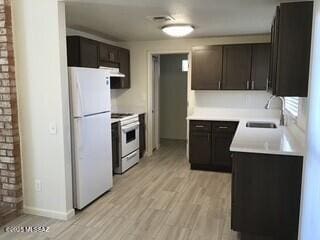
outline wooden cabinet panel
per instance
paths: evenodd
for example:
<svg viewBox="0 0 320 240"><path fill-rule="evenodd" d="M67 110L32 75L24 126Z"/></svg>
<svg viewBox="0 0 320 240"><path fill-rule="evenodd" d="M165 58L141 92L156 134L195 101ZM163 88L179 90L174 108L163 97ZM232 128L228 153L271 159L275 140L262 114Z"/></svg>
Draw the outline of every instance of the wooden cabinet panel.
<svg viewBox="0 0 320 240"><path fill-rule="evenodd" d="M229 149L233 139L234 134L233 133L225 132L216 132L218 133L213 133L213 147L212 160L212 164L217 168L223 170L232 172L231 171L232 167L232 163L231 154Z"/></svg>
<svg viewBox="0 0 320 240"><path fill-rule="evenodd" d="M212 143L213 147L212 148L212 164L215 169L220 170L231 172L232 166L232 162L231 153L229 149L233 139L235 132L237 128L238 124L237 122L213 122L212 133L212 139L213 137Z"/></svg>
<svg viewBox="0 0 320 240"><path fill-rule="evenodd" d="M311 41L313 10L313 1L281 3L276 12L272 27L272 35L271 68L270 73L273 95L280 96L284 96L307 97L308 93L308 86L310 57Z"/></svg>
<svg viewBox="0 0 320 240"><path fill-rule="evenodd" d="M189 148L189 160L191 164L191 168L194 169L198 169L204 167L208 167L211 163L211 153L212 143L211 122L209 121L201 121L193 120L188 123L190 123Z"/></svg>
<svg viewBox="0 0 320 240"><path fill-rule="evenodd" d="M139 117L139 144L140 158L142 158L145 152L146 148L146 139L145 135L146 133L145 118L145 114L140 114Z"/></svg>
<svg viewBox="0 0 320 240"><path fill-rule="evenodd" d="M269 73L270 49L270 43L261 44L247 44L235 45L213 46L194 47L192 51L192 89L195 90L266 90L267 82Z"/></svg>
<svg viewBox="0 0 320 240"><path fill-rule="evenodd" d="M125 76L124 78L119 78L111 79L111 88L114 89L123 89L130 88L131 84L130 77L130 54L129 50L121 48L119 48L119 60L120 72L126 75Z"/></svg>
<svg viewBox="0 0 320 240"><path fill-rule="evenodd" d="M252 47L252 57L251 78L251 90L266 90L268 81L269 71L270 48L270 44L253 44Z"/></svg>
<svg viewBox="0 0 320 240"><path fill-rule="evenodd" d="M112 155L113 169L115 169L119 167L120 159L120 145L119 140L120 142L119 135L119 123L117 122L112 124Z"/></svg>
<svg viewBox="0 0 320 240"><path fill-rule="evenodd" d="M300 2L295 3L285 3L280 5L279 38L279 43L277 77L277 96L294 96L307 97L308 93L308 87L309 69L310 57L311 39L313 2Z"/></svg>
<svg viewBox="0 0 320 240"><path fill-rule="evenodd" d="M119 48L114 46L109 45L104 43L99 43L100 46L99 51L100 49L99 55L100 66L113 67L119 67Z"/></svg>
<svg viewBox="0 0 320 240"><path fill-rule="evenodd" d="M93 68L97 68L99 64L98 57L98 51L99 47L97 42L89 39L84 38L77 36L68 36L67 39L67 50L68 66L88 67Z"/></svg>
<svg viewBox="0 0 320 240"><path fill-rule="evenodd" d="M194 120L190 121L189 130L190 128L189 145L189 158L191 165L191 169L224 171L231 172L232 167L231 154L229 149L235 132L237 128L238 122L203 121L198 121Z"/></svg>
<svg viewBox="0 0 320 240"><path fill-rule="evenodd" d="M222 89L227 90L249 90L250 88L251 61L251 45L244 44L242 45L233 45L227 46L227 45L223 47L223 76Z"/></svg>
<svg viewBox="0 0 320 240"><path fill-rule="evenodd" d="M189 147L189 158L192 168L192 165L210 165L211 163L211 156L212 140L212 136L210 132L199 132L193 131L195 132L190 132Z"/></svg>
<svg viewBox="0 0 320 240"><path fill-rule="evenodd" d="M275 96L277 91L276 86L276 81L277 65L278 51L279 31L279 23L280 7L277 7L276 11L276 15L273 21L273 23L271 31L271 53L270 60L269 83L268 90Z"/></svg>
<svg viewBox="0 0 320 240"><path fill-rule="evenodd" d="M99 58L100 62L108 62L109 60L109 55L108 46L106 44L102 43L100 43L100 47L99 52L100 50L99 54Z"/></svg>
<svg viewBox="0 0 320 240"><path fill-rule="evenodd" d="M81 38L80 43L80 60L81 66L85 67L89 67L96 68L99 66L98 59L98 51L99 47L97 42L89 39Z"/></svg>
<svg viewBox="0 0 320 240"><path fill-rule="evenodd" d="M192 49L192 78L191 89L196 90L216 90L220 89L221 82L222 78L222 46L206 46L204 47L198 47Z"/></svg>
<svg viewBox="0 0 320 240"><path fill-rule="evenodd" d="M245 153L234 153L233 161L232 180L232 198L231 225L232 229L241 232L241 235L248 235L255 239L268 239L272 240L287 239L297 239L299 216L302 169L303 157L272 155Z"/></svg>
<svg viewBox="0 0 320 240"><path fill-rule="evenodd" d="M125 78L111 77L111 89L125 89L130 88L130 51L126 49L115 46L110 45L100 42L78 36L67 36L67 48L68 66L87 67L94 68L98 68L99 66L119 68L121 72L125 74Z"/></svg>

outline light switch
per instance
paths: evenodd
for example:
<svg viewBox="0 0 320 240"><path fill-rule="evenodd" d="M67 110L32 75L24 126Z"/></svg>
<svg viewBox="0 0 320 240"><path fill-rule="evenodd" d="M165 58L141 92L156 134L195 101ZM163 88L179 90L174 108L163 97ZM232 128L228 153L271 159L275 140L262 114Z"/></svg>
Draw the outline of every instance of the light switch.
<svg viewBox="0 0 320 240"><path fill-rule="evenodd" d="M51 122L49 125L49 133L53 135L57 134L57 129L56 122Z"/></svg>

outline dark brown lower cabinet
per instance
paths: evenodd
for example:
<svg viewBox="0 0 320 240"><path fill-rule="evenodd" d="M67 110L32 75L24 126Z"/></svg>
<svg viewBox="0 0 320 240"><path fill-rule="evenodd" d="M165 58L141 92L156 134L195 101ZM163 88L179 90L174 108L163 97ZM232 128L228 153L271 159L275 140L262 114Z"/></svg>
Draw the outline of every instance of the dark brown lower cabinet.
<svg viewBox="0 0 320 240"><path fill-rule="evenodd" d="M232 186L231 228L236 231L241 232L241 240L253 240L257 239L270 240L294 240L298 239L298 231L300 203L301 183L303 158L295 156L269 155L265 154L243 153L233 153Z"/></svg>
<svg viewBox="0 0 320 240"><path fill-rule="evenodd" d="M213 145L212 152L212 163L214 167L218 170L224 170L230 172L231 172L232 168L232 162L231 153L229 149L233 139L238 123L236 122L213 122L212 125L213 125L212 130L213 131L212 138L212 147Z"/></svg>
<svg viewBox="0 0 320 240"><path fill-rule="evenodd" d="M191 169L206 170L213 170L231 172L232 166L231 154L229 149L235 132L238 124L237 122L206 121L190 121L189 149L189 160L191 165Z"/></svg>
<svg viewBox="0 0 320 240"><path fill-rule="evenodd" d="M114 122L116 123L112 123L112 155L113 169L117 168L119 167L120 157L120 145L119 140L120 142L119 135L119 122Z"/></svg>
<svg viewBox="0 0 320 240"><path fill-rule="evenodd" d="M145 152L146 148L146 139L145 135L146 133L145 118L145 114L139 114L139 152L140 158L142 158Z"/></svg>
<svg viewBox="0 0 320 240"><path fill-rule="evenodd" d="M211 141L212 141L210 132L192 132L191 131L190 136L189 156L191 164L191 167L196 169L199 168L204 167L211 164L211 149L212 145Z"/></svg>

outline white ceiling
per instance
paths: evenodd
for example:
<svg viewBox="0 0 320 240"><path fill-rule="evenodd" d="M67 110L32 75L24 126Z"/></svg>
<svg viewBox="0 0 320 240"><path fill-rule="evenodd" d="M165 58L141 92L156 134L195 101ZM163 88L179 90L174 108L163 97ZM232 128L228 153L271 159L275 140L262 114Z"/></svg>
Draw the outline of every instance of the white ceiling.
<svg viewBox="0 0 320 240"><path fill-rule="evenodd" d="M135 41L169 39L160 29L163 24L157 24L148 19L148 16L169 15L175 18L174 23L192 23L195 27L195 31L187 37L203 37L233 35L256 34L261 34L270 32L271 21L275 11L276 5L281 1L277 0L66 0L66 18L67 26L78 30L82 30L106 37L111 40L126 41Z"/></svg>

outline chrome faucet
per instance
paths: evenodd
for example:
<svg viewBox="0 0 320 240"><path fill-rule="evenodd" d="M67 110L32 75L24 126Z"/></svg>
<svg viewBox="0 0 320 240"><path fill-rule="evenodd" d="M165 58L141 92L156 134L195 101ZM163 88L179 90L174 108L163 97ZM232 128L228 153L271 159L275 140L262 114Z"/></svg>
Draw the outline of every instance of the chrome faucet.
<svg viewBox="0 0 320 240"><path fill-rule="evenodd" d="M285 98L283 97L278 97L280 98L282 103L280 119L280 126L284 126L285 124L285 118L284 114L285 110ZM270 104L273 99L277 97L278 96L271 96L269 100L267 102L265 106L265 109L270 109Z"/></svg>

